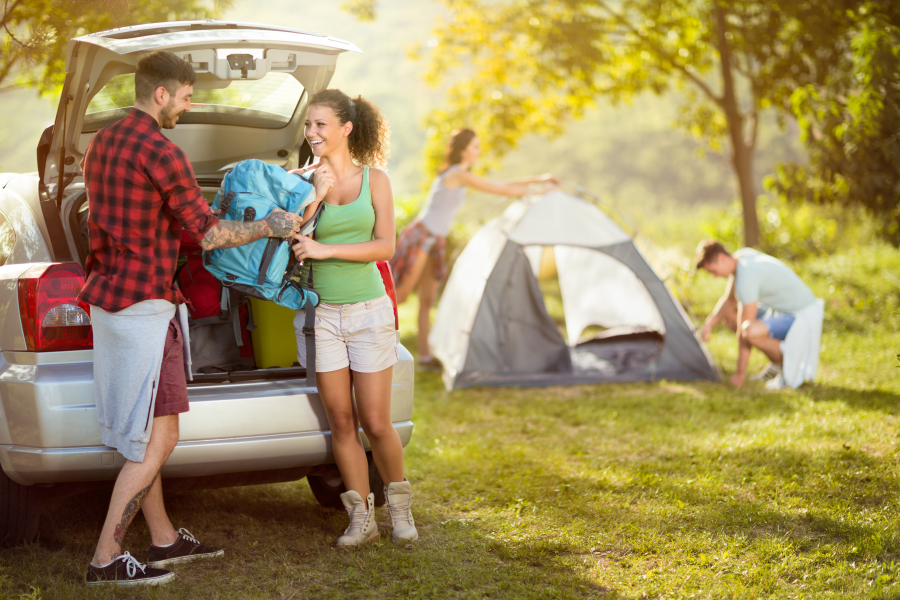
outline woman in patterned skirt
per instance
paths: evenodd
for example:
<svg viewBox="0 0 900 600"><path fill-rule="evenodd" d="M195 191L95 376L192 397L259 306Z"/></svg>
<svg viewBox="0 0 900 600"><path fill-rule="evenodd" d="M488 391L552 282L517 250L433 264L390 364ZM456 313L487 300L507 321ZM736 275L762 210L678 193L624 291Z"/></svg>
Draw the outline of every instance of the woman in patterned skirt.
<svg viewBox="0 0 900 600"><path fill-rule="evenodd" d="M391 266L397 288L397 302L403 303L413 290L417 290L419 303L418 322L418 347L420 368L440 370L440 362L431 356L428 341L430 325L430 311L439 287L445 276L445 254L446 238L452 223L464 200L466 187L490 193L518 198L530 193L539 193L548 187L558 185L560 180L550 174L506 182L489 181L472 172L471 168L477 161L481 153L480 141L473 130L464 128L452 132L441 169L431 187L424 207L417 217L400 234ZM535 189L536 184L542 187Z"/></svg>

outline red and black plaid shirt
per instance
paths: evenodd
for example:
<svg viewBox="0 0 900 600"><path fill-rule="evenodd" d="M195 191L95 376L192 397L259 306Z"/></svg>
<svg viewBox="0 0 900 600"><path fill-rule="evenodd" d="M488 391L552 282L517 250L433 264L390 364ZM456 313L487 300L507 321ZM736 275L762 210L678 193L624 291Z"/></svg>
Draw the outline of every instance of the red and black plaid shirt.
<svg viewBox="0 0 900 600"><path fill-rule="evenodd" d="M108 311L116 312L143 300L164 299L176 304L186 301L172 281L177 265L181 234L183 229L199 242L208 230L218 222L203 197L189 161L181 149L162 135L156 118L134 107L126 117L95 134L82 161L82 166L89 197L90 252L85 265L87 278L79 299Z"/></svg>

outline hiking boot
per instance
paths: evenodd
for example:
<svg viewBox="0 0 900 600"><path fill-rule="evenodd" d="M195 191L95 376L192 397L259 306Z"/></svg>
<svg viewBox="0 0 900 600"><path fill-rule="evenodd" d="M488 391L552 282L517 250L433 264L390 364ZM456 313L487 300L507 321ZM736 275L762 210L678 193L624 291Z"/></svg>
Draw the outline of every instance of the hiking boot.
<svg viewBox="0 0 900 600"><path fill-rule="evenodd" d="M340 497L350 517L350 524L345 530L343 535L339 537L336 543L336 547L357 546L367 541L376 539L379 534L374 516L374 494L368 494L366 503L356 491L350 490L341 494Z"/></svg>
<svg viewBox="0 0 900 600"><path fill-rule="evenodd" d="M394 543L417 540L418 536L411 510L412 493L410 484L405 477L402 482L393 482L384 488L385 492L386 503L389 509L393 529L391 538Z"/></svg>
<svg viewBox="0 0 900 600"><path fill-rule="evenodd" d="M768 381L773 379L782 373L782 365L777 365L770 362L763 371L748 378L752 381Z"/></svg>
<svg viewBox="0 0 900 600"><path fill-rule="evenodd" d="M175 542L168 546L160 546L150 545L148 553L148 566L153 567L160 567L202 559L224 556L224 549L207 547L194 538L191 533L184 528L178 530L179 536Z"/></svg>
<svg viewBox="0 0 900 600"><path fill-rule="evenodd" d="M170 571L150 567L139 562L127 551L104 567L95 567L90 563L86 574L85 583L90 586L111 585L119 586L160 585L170 582L176 575Z"/></svg>

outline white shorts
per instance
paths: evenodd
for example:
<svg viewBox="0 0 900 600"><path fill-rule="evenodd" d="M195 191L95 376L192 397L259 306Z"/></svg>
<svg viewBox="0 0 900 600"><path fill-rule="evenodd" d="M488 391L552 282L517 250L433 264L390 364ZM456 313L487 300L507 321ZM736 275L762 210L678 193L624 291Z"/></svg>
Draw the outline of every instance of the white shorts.
<svg viewBox="0 0 900 600"><path fill-rule="evenodd" d="M399 360L397 349L393 305L389 297L385 295L372 300L342 305L333 305L322 303L315 309L316 372L328 372L338 370L349 366L352 371L363 373L379 372L392 366ZM305 320L305 309L296 311L294 325L297 342L299 364L306 366L306 344L302 330Z"/></svg>

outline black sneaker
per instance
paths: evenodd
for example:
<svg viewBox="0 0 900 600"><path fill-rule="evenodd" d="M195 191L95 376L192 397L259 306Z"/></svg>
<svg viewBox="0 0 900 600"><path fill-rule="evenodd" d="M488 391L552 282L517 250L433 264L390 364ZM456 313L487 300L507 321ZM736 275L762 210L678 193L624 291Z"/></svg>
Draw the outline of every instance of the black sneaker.
<svg viewBox="0 0 900 600"><path fill-rule="evenodd" d="M126 551L112 562L104 567L96 567L89 563L85 580L86 584L92 586L106 585L127 586L150 585L162 585L174 579L175 574L170 571L149 567L138 562L130 553Z"/></svg>
<svg viewBox="0 0 900 600"><path fill-rule="evenodd" d="M212 548L204 545L194 538L190 532L182 528L178 531L179 537L172 545L163 547L156 546L151 544L149 548L148 565L152 567L161 567L179 563L189 562L193 560L223 556L225 550L218 548Z"/></svg>

